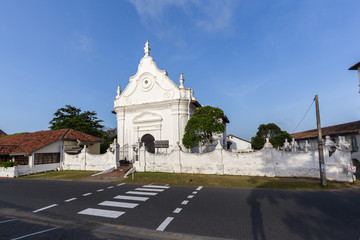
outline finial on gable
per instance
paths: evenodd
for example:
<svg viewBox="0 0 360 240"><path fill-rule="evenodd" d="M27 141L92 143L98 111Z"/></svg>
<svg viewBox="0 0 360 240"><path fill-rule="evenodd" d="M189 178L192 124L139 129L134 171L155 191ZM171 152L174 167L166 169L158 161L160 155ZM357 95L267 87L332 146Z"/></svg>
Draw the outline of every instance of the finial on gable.
<svg viewBox="0 0 360 240"><path fill-rule="evenodd" d="M183 82L184 83L183 73L181 73L179 81L180 81L180 85L179 88L184 88Z"/></svg>
<svg viewBox="0 0 360 240"><path fill-rule="evenodd" d="M147 41L144 48L145 54L145 56L150 56L150 52L151 50L150 46L149 41Z"/></svg>
<svg viewBox="0 0 360 240"><path fill-rule="evenodd" d="M121 92L121 88L119 84L117 90L117 96L120 96Z"/></svg>

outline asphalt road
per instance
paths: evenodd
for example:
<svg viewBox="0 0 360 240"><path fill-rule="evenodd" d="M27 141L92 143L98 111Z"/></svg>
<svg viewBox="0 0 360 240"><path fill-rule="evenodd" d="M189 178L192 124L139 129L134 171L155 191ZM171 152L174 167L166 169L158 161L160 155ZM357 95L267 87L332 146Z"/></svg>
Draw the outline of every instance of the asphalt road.
<svg viewBox="0 0 360 240"><path fill-rule="evenodd" d="M20 179L0 179L0 239L207 239L220 238L235 239L360 239L360 190L312 191L299 191L205 187L197 186L148 186L128 184Z"/></svg>

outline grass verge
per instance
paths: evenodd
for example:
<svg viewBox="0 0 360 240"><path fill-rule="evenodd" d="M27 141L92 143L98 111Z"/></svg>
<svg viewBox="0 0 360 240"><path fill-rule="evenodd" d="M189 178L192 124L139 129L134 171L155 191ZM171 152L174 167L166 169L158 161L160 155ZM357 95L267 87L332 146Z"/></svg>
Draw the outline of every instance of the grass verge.
<svg viewBox="0 0 360 240"><path fill-rule="evenodd" d="M35 174L23 176L19 177L22 178L41 179L45 179L64 180L79 180L83 178L88 177L94 174L100 172L98 171L86 171L68 170L64 170L62 171L53 171Z"/></svg>
<svg viewBox="0 0 360 240"><path fill-rule="evenodd" d="M128 183L151 184L187 185L223 187L232 187L255 188L281 189L296 190L326 190L335 189L356 188L360 188L360 184L359 180L354 183L331 181L327 181L327 186L325 187L321 186L319 179L307 178L264 177L248 176L217 175L191 174L156 173L143 172L136 172L133 179L131 179L131 175L122 181Z"/></svg>

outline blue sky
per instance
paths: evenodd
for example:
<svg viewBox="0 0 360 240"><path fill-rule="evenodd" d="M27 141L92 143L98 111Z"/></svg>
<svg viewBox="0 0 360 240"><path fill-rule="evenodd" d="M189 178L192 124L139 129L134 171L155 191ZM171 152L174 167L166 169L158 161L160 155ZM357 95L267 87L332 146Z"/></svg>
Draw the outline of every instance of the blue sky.
<svg viewBox="0 0 360 240"><path fill-rule="evenodd" d="M249 140L256 134L259 124L273 122L291 134L314 99L315 94L319 95L322 126L360 120L360 98L357 73L347 68L360 61L360 13L360 0L311 0L203 1L199 0L109 1L52 1L40 0L25 1L1 0L0 5L0 78L1 98L0 128L7 133L30 132L47 129L55 111L67 104L86 110L95 111L106 127L116 127L115 115L111 113L118 83L125 89L130 77L136 73L139 61L144 55L143 47L147 39L151 42L151 54L160 69L167 70L171 79L178 84L179 75L184 72L185 86L194 88L195 96L201 104L221 107L230 120L227 132ZM315 109L313 105L311 110L296 131L316 128Z"/></svg>

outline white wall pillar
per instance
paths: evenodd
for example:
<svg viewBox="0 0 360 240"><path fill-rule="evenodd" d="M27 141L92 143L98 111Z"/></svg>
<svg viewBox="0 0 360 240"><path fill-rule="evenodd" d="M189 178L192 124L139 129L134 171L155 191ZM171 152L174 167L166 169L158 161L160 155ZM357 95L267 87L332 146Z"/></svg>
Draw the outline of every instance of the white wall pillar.
<svg viewBox="0 0 360 240"><path fill-rule="evenodd" d="M117 118L117 139L118 143L120 146L120 148L124 146L125 142L125 117L124 108L119 108L118 107L116 116Z"/></svg>
<svg viewBox="0 0 360 240"><path fill-rule="evenodd" d="M29 165L30 169L32 169L34 165L35 153L34 153L30 155L29 156Z"/></svg>

